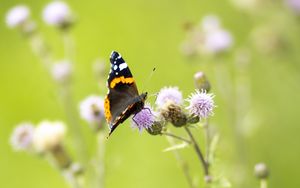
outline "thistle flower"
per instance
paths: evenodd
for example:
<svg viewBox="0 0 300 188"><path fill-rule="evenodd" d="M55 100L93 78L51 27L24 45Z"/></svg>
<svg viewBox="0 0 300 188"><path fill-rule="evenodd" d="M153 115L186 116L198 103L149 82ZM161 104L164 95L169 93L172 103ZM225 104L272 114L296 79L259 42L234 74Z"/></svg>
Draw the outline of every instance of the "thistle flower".
<svg viewBox="0 0 300 188"><path fill-rule="evenodd" d="M34 132L33 139L33 143L35 147L35 148L38 152L42 152L52 151L54 150L61 145L65 135L66 129L66 127L64 123L59 121L52 121L54 122L48 121L43 121L39 123Z"/></svg>
<svg viewBox="0 0 300 188"><path fill-rule="evenodd" d="M102 97L94 95L91 95L83 100L80 104L80 112L81 118L85 120L90 123L100 123L104 118L104 101Z"/></svg>
<svg viewBox="0 0 300 188"><path fill-rule="evenodd" d="M6 15L6 23L8 27L13 28L18 27L22 25L29 19L30 15L30 11L28 7L24 5L18 5L9 10L7 14Z"/></svg>
<svg viewBox="0 0 300 188"><path fill-rule="evenodd" d="M172 101L168 100L160 109L160 114L165 120L170 122L176 127L180 127L186 124L187 122L187 118L186 114L185 114L180 106Z"/></svg>
<svg viewBox="0 0 300 188"><path fill-rule="evenodd" d="M70 79L72 72L72 64L70 62L66 61L63 61L56 63L52 66L52 70L51 71L53 79L59 83L66 83L71 80Z"/></svg>
<svg viewBox="0 0 300 188"><path fill-rule="evenodd" d="M300 14L300 0L285 0L285 3L290 9L296 13Z"/></svg>
<svg viewBox="0 0 300 188"><path fill-rule="evenodd" d="M45 7L45 8L43 12L43 18L44 20L47 24L57 26L63 28L69 26L72 22L72 15L68 5L65 2L61 1L55 1L50 3Z"/></svg>
<svg viewBox="0 0 300 188"><path fill-rule="evenodd" d="M34 130L34 126L30 123L21 123L15 128L10 138L10 142L14 150L19 151L23 150L27 150L27 151L31 149L32 145Z"/></svg>
<svg viewBox="0 0 300 188"><path fill-rule="evenodd" d="M214 96L215 95L206 93L206 91L202 90L203 91L196 90L196 92L191 94L191 96L186 100L190 103L189 105L186 109L192 114L199 117L200 119L205 118L206 118L209 116L213 115L213 110L215 106L213 100Z"/></svg>
<svg viewBox="0 0 300 188"><path fill-rule="evenodd" d="M216 30L212 31L206 35L204 43L204 47L207 52L212 53L218 53L222 52L226 50L232 46L233 40L231 35L228 31L221 29Z"/></svg>
<svg viewBox="0 0 300 188"><path fill-rule="evenodd" d="M155 102L159 107L162 107L165 103L169 101L173 101L176 104L181 104L182 102L182 95L181 91L179 91L178 87L165 87L161 89L157 96L157 98Z"/></svg>
<svg viewBox="0 0 300 188"><path fill-rule="evenodd" d="M144 129L151 129L155 121L155 117L154 112L152 108L149 104L146 104L144 108L138 113L136 114L132 117L132 127L134 128L138 128L140 132Z"/></svg>

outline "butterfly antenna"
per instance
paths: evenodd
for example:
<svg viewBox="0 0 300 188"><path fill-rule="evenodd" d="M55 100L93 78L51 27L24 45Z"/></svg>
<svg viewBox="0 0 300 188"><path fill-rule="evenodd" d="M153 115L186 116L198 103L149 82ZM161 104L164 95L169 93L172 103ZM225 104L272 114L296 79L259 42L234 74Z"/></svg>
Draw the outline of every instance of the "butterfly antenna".
<svg viewBox="0 0 300 188"><path fill-rule="evenodd" d="M142 92L143 91L144 91L146 86L147 86L154 73L156 69L155 67L154 67L148 77L147 80L146 80L144 85L143 86Z"/></svg>

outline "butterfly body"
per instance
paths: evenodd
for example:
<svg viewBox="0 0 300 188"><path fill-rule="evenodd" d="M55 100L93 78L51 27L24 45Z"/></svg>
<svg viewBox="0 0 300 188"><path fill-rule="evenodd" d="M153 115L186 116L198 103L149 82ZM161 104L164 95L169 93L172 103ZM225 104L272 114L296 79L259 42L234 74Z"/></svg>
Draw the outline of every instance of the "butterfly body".
<svg viewBox="0 0 300 188"><path fill-rule="evenodd" d="M144 104L147 97L147 93L143 93L139 95L135 82L128 66L122 57L118 52L113 51L110 58L111 66L110 72L107 81L108 93L105 98L104 106L106 119L111 129L109 135L116 129L119 124L123 123L126 119L132 115L134 115L139 112L144 108Z"/></svg>

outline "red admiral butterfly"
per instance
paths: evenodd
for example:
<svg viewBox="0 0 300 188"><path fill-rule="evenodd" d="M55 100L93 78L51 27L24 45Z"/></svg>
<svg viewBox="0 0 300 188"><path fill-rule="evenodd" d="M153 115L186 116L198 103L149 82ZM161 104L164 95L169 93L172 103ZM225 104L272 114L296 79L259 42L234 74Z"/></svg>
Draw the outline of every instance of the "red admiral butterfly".
<svg viewBox="0 0 300 188"><path fill-rule="evenodd" d="M118 125L124 122L130 115L134 115L139 112L144 108L144 104L147 97L147 92L139 95L135 82L128 66L122 57L118 52L113 51L110 57L111 67L107 82L108 92L105 98L104 102L105 116L108 123L110 127L110 131L109 136L111 135Z"/></svg>

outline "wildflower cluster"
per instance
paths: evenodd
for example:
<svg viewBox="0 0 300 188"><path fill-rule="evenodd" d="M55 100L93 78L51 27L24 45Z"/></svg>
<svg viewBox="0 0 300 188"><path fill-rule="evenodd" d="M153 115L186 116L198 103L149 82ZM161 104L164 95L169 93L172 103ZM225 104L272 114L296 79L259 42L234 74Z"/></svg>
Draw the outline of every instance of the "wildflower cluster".
<svg viewBox="0 0 300 188"><path fill-rule="evenodd" d="M63 121L50 121L46 120L42 121L35 126L31 123L27 122L17 125L11 136L10 142L14 150L19 151L23 151L45 158L58 169L72 187L80 187L87 186L89 182L97 182L96 187L101 187L103 183L101 175L97 176L97 180L85 180L85 184L81 180L87 172L86 169L91 168L91 161L98 161L98 166L91 171L96 174L100 168L103 169L103 159L97 158L99 156L88 156L86 151L85 140L82 135L80 118L86 121L99 139L98 147L103 151L104 139L102 135L106 133L99 130L107 127L102 125L104 124L103 96L92 95L87 97L79 103L77 108L73 100L71 87L74 81L72 78L76 59L74 57L75 51L72 38L70 34L72 26L75 24L75 17L68 4L62 1L53 1L46 5L42 13L42 18L47 25L52 26L59 31L64 47L64 54L63 58L56 59L42 35L36 26L36 22L30 16L31 12L29 7L25 5L18 5L9 10L6 16L6 23L8 27L17 29L29 42L35 54L43 64L49 76L57 86L57 94L65 110L66 117L66 123ZM72 146L77 154L72 157L69 155L67 144L64 143L67 128L69 130L72 141ZM103 61L93 68L103 80ZM98 75L96 79L100 79Z"/></svg>
<svg viewBox="0 0 300 188"><path fill-rule="evenodd" d="M177 146L172 144L171 148L166 150L180 149L188 144L193 146L200 161L203 167L205 176L204 180L208 183L212 182L212 178L209 171L209 163L208 159L205 159L201 150L190 129L192 124L202 123L206 121L209 117L213 115L213 111L215 107L214 99L214 95L208 92L209 83L203 72L197 72L194 77L197 89L187 98L184 101L182 92L180 91L178 87L163 87L158 93L155 102L155 109L148 104L145 105L144 109L132 117L132 126L140 131L144 129L151 135L164 135L184 142L184 145L181 144ZM180 136L171 133L171 128L168 123L172 124L174 127L182 128L187 132L189 139L184 138Z"/></svg>

